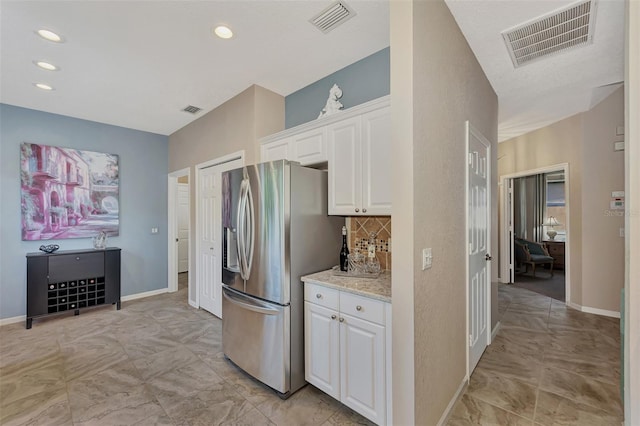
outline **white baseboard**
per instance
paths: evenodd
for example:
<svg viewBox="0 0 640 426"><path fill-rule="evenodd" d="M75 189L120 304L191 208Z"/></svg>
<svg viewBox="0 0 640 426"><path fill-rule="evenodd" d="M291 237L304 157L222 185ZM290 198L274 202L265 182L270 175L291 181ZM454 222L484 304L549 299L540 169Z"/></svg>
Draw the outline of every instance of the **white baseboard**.
<svg viewBox="0 0 640 426"><path fill-rule="evenodd" d="M166 293L168 292L168 288L159 289L140 293L135 294L121 297L121 301L129 301L148 297ZM26 321L26 315L22 315L20 316L12 317L8 318L0 319L0 326Z"/></svg>
<svg viewBox="0 0 640 426"><path fill-rule="evenodd" d="M124 296L120 298L122 302L134 300L148 297L166 293L168 292L168 288L161 288L163 289L159 289L140 293Z"/></svg>
<svg viewBox="0 0 640 426"><path fill-rule="evenodd" d="M17 316L8 318L0 319L0 326L3 326L20 322L25 322L26 320L26 315L20 315L22 316Z"/></svg>
<svg viewBox="0 0 640 426"><path fill-rule="evenodd" d="M620 312L613 311L594 308L583 306L581 310L586 313L590 313L604 316L616 318L620 318Z"/></svg>
<svg viewBox="0 0 640 426"><path fill-rule="evenodd" d="M450 414L453 407L465 389L468 383L466 379L467 378L463 378L462 382L450 401L437 424L437 426L440 426L445 424Z"/></svg>
<svg viewBox="0 0 640 426"><path fill-rule="evenodd" d="M199 309L199 306L195 303L196 302L189 299L188 302L188 304L192 307L196 309Z"/></svg>
<svg viewBox="0 0 640 426"><path fill-rule="evenodd" d="M492 343L498 332L502 322L498 321L495 326L493 330L492 329L491 338Z"/></svg>
<svg viewBox="0 0 640 426"><path fill-rule="evenodd" d="M568 306L585 313L589 313L604 316L616 318L620 318L620 312L601 309L578 305L578 304L569 301Z"/></svg>

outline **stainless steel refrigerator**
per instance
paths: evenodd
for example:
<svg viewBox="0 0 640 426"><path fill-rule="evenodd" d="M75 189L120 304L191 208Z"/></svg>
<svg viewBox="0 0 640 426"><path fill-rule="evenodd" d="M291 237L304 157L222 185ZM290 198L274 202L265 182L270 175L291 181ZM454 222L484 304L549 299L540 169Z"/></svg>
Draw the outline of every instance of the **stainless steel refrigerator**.
<svg viewBox="0 0 640 426"><path fill-rule="evenodd" d="M281 397L286 397L304 385L303 286L300 276L326 269L338 264L341 245L341 229L345 218L327 216L327 172L300 166L298 163L282 160L243 167L222 174L222 193L223 254L222 265L223 297L222 304L223 332L222 336L223 350L226 357L249 374L277 391Z"/></svg>

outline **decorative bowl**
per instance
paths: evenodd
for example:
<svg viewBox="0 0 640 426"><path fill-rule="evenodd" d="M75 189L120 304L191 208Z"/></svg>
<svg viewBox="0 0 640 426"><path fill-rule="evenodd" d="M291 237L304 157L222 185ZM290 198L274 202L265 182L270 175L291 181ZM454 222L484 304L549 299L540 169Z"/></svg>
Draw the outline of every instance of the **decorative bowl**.
<svg viewBox="0 0 640 426"><path fill-rule="evenodd" d="M50 244L52 245L41 245L38 249L46 253L52 253L59 249L59 245L55 244Z"/></svg>

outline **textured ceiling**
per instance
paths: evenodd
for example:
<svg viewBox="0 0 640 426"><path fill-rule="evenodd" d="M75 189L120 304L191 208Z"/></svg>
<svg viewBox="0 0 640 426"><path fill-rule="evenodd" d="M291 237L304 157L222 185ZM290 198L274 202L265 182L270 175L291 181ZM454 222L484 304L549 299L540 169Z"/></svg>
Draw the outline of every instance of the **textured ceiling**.
<svg viewBox="0 0 640 426"><path fill-rule="evenodd" d="M221 104L254 83L285 96L389 45L389 3L383 0L346 0L358 15L325 36L307 21L331 3L327 0L139 1L2 1L0 5L0 102L79 118L168 135ZM499 141L519 135L588 109L612 92L623 79L624 0L598 0L595 33L592 44L514 69L501 36L502 31L572 3L561 0L445 0L499 97ZM57 31L65 37L66 43L56 44L39 39L33 31L42 27ZM211 35L212 27L221 23L229 25L237 36L225 41ZM47 72L33 65L34 60L47 60L61 67L61 71ZM56 87L54 92L44 92L33 87L34 82L44 82ZM199 114L193 115L180 111L189 104L204 109Z"/></svg>
<svg viewBox="0 0 640 426"><path fill-rule="evenodd" d="M326 35L307 21L330 4L327 0L281 1L262 0L232 1L1 1L1 58L0 101L8 104L168 135L221 104L255 83L285 96L389 45L389 2L374 0L349 0L348 4L358 14ZM53 30L64 36L66 43L57 44L40 39L33 31L43 27ZM222 40L212 35L212 28L221 23L231 26L236 36L230 40ZM36 60L47 60L62 68L54 72L41 70L32 63ZM42 81L55 87L55 92L45 92L34 88L33 83ZM196 116L180 111L189 104L204 110Z"/></svg>
<svg viewBox="0 0 640 426"><path fill-rule="evenodd" d="M540 128L564 118L587 110L614 91L624 79L624 0L601 0L596 3L596 21L593 43L544 58L515 69L510 58L501 35L503 31L576 2L574 1L548 0L529 1L525 0L446 0L447 4L499 98L499 137L500 141Z"/></svg>

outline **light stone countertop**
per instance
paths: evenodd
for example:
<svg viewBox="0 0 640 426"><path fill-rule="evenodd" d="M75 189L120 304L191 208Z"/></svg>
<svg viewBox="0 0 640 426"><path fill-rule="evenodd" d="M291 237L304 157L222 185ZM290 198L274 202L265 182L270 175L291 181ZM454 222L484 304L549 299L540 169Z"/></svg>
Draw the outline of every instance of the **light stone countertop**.
<svg viewBox="0 0 640 426"><path fill-rule="evenodd" d="M381 273L378 278L359 278L334 275L332 270L328 270L304 276L300 279L306 283L310 283L332 288L391 303L391 273L387 271Z"/></svg>

